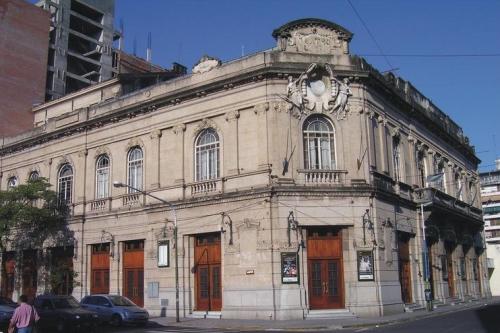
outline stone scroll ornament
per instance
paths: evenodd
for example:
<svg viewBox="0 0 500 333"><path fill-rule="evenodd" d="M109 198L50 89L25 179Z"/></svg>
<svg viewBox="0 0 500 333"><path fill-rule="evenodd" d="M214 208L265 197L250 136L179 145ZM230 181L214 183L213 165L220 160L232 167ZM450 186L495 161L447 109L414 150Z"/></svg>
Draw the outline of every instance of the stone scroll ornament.
<svg viewBox="0 0 500 333"><path fill-rule="evenodd" d="M289 82L287 88L287 99L290 104L288 109L291 111L296 108L298 118L313 112L329 112L336 115L338 120L345 119L349 110L348 103L349 96L351 96L352 92L349 86L349 80L346 78L341 81L334 77L331 66L327 64L323 65L312 63L304 73L303 73L295 80L289 75Z"/></svg>

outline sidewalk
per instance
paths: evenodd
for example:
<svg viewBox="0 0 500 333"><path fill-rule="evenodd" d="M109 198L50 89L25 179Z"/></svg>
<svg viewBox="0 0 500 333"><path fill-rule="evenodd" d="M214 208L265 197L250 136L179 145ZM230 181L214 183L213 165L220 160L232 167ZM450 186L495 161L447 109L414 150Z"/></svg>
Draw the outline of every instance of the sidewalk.
<svg viewBox="0 0 500 333"><path fill-rule="evenodd" d="M386 325L442 315L447 313L481 307L486 305L500 302L500 297L494 297L490 299L486 299L455 305L448 305L440 307L430 312L426 311L419 311L411 313L403 313L381 317L369 318L327 319L305 320L250 320L228 319L210 319L188 318L182 318L179 323L175 323L175 318L169 317L163 317L151 318L150 322L154 325L174 327L194 328L203 329L225 329L246 331L249 330L309 330L313 329L318 330L326 330Z"/></svg>

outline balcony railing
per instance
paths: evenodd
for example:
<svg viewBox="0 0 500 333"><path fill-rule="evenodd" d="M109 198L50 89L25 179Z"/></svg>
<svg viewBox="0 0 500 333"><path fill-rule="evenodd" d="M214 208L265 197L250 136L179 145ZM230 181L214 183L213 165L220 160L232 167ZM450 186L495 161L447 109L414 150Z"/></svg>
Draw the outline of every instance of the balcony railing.
<svg viewBox="0 0 500 333"><path fill-rule="evenodd" d="M345 170L324 170L316 169L310 170L303 169L298 171L301 180L307 185L322 185L345 184L345 177L348 172Z"/></svg>
<svg viewBox="0 0 500 333"><path fill-rule="evenodd" d="M211 180L209 181L205 181L193 183L194 184L189 185L191 190L191 195L202 194L206 193L215 192L219 189L217 185L218 181L216 180Z"/></svg>
<svg viewBox="0 0 500 333"><path fill-rule="evenodd" d="M129 206L138 205L140 204L140 200L142 195L139 193L132 193L123 197L123 206Z"/></svg>
<svg viewBox="0 0 500 333"><path fill-rule="evenodd" d="M96 200L95 200L90 203L90 207L91 211L102 211L107 209L108 207L108 199L98 199Z"/></svg>

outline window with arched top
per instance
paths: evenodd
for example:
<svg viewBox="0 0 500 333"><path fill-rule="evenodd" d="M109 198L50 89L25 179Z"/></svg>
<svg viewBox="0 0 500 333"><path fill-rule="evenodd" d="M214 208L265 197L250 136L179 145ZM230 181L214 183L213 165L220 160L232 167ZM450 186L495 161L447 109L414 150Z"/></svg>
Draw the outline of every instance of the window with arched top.
<svg viewBox="0 0 500 333"><path fill-rule="evenodd" d="M316 115L307 118L303 126L304 154L304 165L305 169L332 170L336 168L335 155L335 134L333 126L330 121L323 116Z"/></svg>
<svg viewBox="0 0 500 333"><path fill-rule="evenodd" d="M7 186L8 189L12 189L16 187L17 187L18 183L18 181L17 177L13 176L8 179Z"/></svg>
<svg viewBox="0 0 500 333"><path fill-rule="evenodd" d="M143 181L144 159L144 155L142 149L139 147L135 147L130 149L128 155L128 185L138 190L143 190ZM129 188L128 187L128 193L133 193L137 191Z"/></svg>
<svg viewBox="0 0 500 333"><path fill-rule="evenodd" d="M108 155L100 155L96 162L96 199L100 199L109 197L109 185L110 163Z"/></svg>
<svg viewBox="0 0 500 333"><path fill-rule="evenodd" d="M39 179L40 177L38 171L34 171L30 172L28 179L30 181L34 181Z"/></svg>
<svg viewBox="0 0 500 333"><path fill-rule="evenodd" d="M195 179L197 181L202 181L211 179L215 179L219 177L219 151L220 147L219 138L216 131L211 128L209 128L202 131L198 136L195 142L195 172L196 170Z"/></svg>
<svg viewBox="0 0 500 333"><path fill-rule="evenodd" d="M71 203L72 201L73 176L73 167L69 164L63 164L59 170L58 177L58 198L61 203Z"/></svg>

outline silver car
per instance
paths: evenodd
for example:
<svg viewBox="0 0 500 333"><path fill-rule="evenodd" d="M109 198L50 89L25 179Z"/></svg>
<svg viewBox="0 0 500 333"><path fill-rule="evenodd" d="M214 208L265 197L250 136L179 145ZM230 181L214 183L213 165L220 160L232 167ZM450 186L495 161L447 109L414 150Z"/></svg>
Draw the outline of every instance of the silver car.
<svg viewBox="0 0 500 333"><path fill-rule="evenodd" d="M135 324L143 326L147 324L149 317L149 313L144 309L138 306L127 298L119 295L96 294L84 297L81 302L82 307L86 308L97 313L102 321L107 322L114 326L119 326L123 324Z"/></svg>

